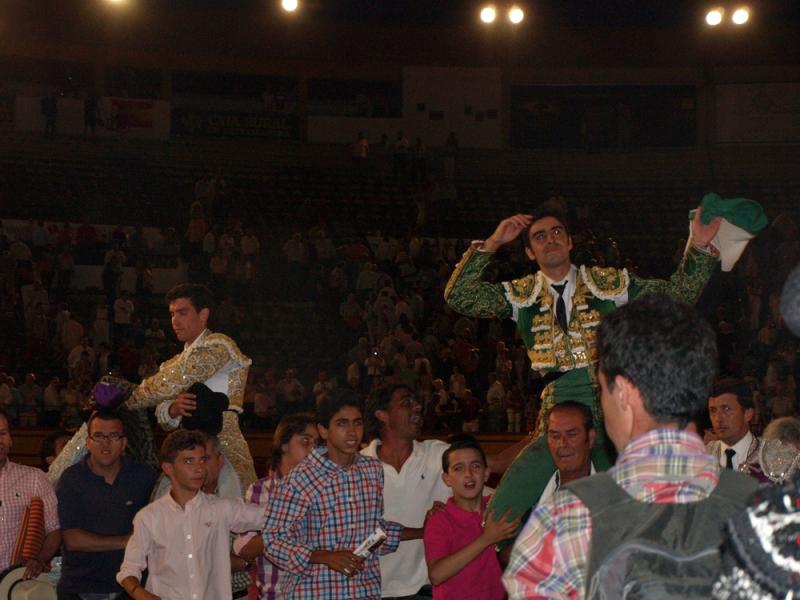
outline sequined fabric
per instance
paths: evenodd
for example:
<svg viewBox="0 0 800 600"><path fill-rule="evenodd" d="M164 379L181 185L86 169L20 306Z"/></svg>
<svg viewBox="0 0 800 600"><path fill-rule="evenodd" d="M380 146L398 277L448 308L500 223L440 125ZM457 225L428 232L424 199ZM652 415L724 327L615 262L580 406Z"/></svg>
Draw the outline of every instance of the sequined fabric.
<svg viewBox="0 0 800 600"><path fill-rule="evenodd" d="M223 416L223 428L219 436L221 449L238 474L242 487L242 495L256 478L252 457L238 425L238 414L242 409L244 398L244 388L251 360L241 352L235 342L225 335L206 331L192 345L176 356L162 364L158 373L144 380L134 389L124 406L132 411L156 406L164 401L170 401L194 383L206 381L223 368L232 366L228 374L228 396L233 412L226 412ZM84 423L49 469L48 476L54 484L63 471L85 455L86 451L85 443L87 431Z"/></svg>

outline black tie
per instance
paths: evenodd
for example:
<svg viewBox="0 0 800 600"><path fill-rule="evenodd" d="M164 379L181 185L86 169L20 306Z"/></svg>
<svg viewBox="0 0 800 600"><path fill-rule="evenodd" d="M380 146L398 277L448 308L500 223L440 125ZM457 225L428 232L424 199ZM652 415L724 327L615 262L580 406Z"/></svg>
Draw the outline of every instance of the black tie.
<svg viewBox="0 0 800 600"><path fill-rule="evenodd" d="M559 296L556 305L556 317L560 327L566 333L568 330L566 308L565 302L563 298L563 293L568 283L564 283L562 284L551 284L553 289L557 292Z"/></svg>
<svg viewBox="0 0 800 600"><path fill-rule="evenodd" d="M725 450L726 459L726 463L725 468L728 469L734 469L733 461L733 457L737 452L731 448Z"/></svg>

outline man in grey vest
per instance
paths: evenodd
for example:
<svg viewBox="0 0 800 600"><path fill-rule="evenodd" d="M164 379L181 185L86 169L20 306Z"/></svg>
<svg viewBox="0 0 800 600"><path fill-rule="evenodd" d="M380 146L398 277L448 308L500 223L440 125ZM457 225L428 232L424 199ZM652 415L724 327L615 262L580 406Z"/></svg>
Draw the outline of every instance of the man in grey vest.
<svg viewBox="0 0 800 600"><path fill-rule="evenodd" d="M708 597L720 561L717 549L722 539L722 525L727 516L741 508L758 483L746 475L721 468L718 461L707 453L692 424L710 394L718 360L712 329L692 307L655 293L636 300L604 317L598 334L599 378L605 427L619 454L616 464L607 472L577 480L537 507L516 542L503 579L511 599L540 598L622 597L622 590L597 589L616 581L645 597L656 590L643 589L638 574L657 581L659 597ZM614 562L623 549L628 560ZM673 568L671 579L661 568ZM643 556L651 546L656 552Z"/></svg>

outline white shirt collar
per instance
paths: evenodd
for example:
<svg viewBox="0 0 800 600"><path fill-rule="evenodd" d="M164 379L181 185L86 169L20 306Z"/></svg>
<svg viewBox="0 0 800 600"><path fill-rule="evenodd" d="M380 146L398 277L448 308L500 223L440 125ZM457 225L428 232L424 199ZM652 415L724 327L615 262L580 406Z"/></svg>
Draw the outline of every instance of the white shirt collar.
<svg viewBox="0 0 800 600"><path fill-rule="evenodd" d="M575 265L571 265L570 269L567 274L566 278L559 281L555 281L551 279L542 271L542 276L543 276L548 289L552 295L556 295L556 291L552 289L552 284L557 284L568 283L565 292L575 289L575 285L577 278L577 268Z"/></svg>
<svg viewBox="0 0 800 600"><path fill-rule="evenodd" d="M753 435L749 430L745 436L740 439L737 443L732 446L729 446L723 442L721 442L721 457L725 458L725 452L728 448L732 448L735 452L733 459L734 465L737 466L746 460L748 451L753 440Z"/></svg>
<svg viewBox="0 0 800 600"><path fill-rule="evenodd" d="M189 350L199 344L201 339L203 339L211 331L206 327L197 337L196 339L189 344L185 344L184 348L184 352Z"/></svg>

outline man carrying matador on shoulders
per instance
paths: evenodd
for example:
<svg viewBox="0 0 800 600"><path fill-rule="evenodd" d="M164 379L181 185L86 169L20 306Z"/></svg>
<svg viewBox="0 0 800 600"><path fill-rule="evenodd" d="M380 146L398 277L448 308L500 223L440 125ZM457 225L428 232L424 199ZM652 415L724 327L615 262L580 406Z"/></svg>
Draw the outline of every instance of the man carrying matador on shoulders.
<svg viewBox="0 0 800 600"><path fill-rule="evenodd" d="M144 462L148 460L148 449L152 444L152 436L144 410L154 406L157 419L162 428L169 430L180 427L218 432L220 448L233 468L229 476L239 480L224 483L230 487L238 484L243 493L256 478L252 456L240 430L238 417L242 410L247 374L252 361L241 352L234 340L223 334L210 331L208 325L214 301L210 290L202 285L186 283L175 286L165 295L177 341L184 343L183 351L162 364L158 372L135 385L121 379L104 377L92 391L97 408L118 407L126 425L126 434L130 439L134 433L136 440L129 440L128 450L133 446ZM51 466L47 473L54 484L63 471L86 454L85 442L88 428L83 424Z"/></svg>
<svg viewBox="0 0 800 600"><path fill-rule="evenodd" d="M540 372L545 383L537 425L531 439L507 470L499 485L488 509L499 515L512 508L511 518L526 514L536 503L556 468L548 452L542 424L552 406L565 401L576 401L592 407L597 432L591 460L598 471L611 467L612 458L608 453L597 396L595 337L601 317L643 293L661 293L694 304L721 260L723 270L730 270L743 251L747 241L767 224L761 205L746 199L723 199L715 194L707 194L691 221L691 236L680 264L669 280L639 278L624 269L577 266L571 262L572 240L567 219L559 202L546 201L532 214L518 214L502 220L488 240L473 243L455 268L445 289L445 302L458 313L477 318L511 318L516 322L519 335L526 346L533 370ZM539 271L516 280L495 284L482 281L482 274L497 250L521 236L524 243L526 256L538 265Z"/></svg>

